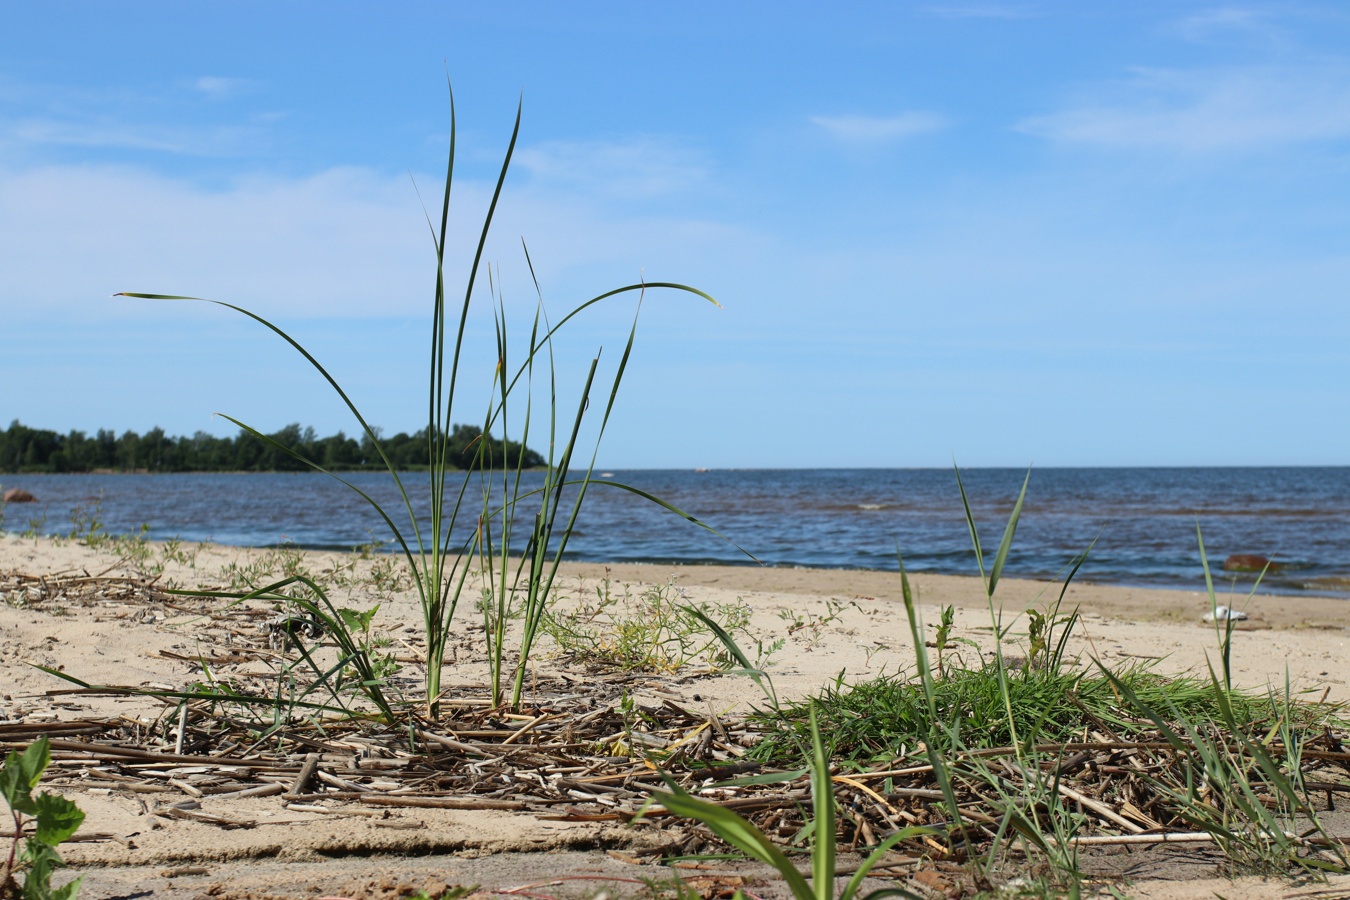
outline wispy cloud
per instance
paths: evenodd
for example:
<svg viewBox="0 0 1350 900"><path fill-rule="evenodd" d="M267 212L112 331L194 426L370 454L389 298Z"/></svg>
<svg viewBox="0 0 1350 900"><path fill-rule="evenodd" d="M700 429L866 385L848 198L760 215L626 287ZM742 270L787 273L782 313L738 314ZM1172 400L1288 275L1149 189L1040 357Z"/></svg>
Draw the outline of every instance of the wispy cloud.
<svg viewBox="0 0 1350 900"><path fill-rule="evenodd" d="M644 199L678 192L704 181L708 174L708 164L703 154L680 139L660 136L644 136L618 141L548 141L524 148L516 154L515 162L528 172L539 185L571 189L584 188L611 196Z"/></svg>
<svg viewBox="0 0 1350 900"><path fill-rule="evenodd" d="M209 188L142 169L122 166L52 165L24 170L0 169L0 321L45 319L60 322L87 315L116 290L189 293L251 304L262 297L268 310L293 316L346 317L419 315L425 310L427 271L433 257L423 216L407 176L342 166L299 178L252 174ZM658 280L679 260L707 260L737 244L719 224L681 215L655 216L582 186L524 186L508 192L497 211L486 259L506 265L508 279L520 274L520 238L525 237L545 285L569 288L567 295L582 293L567 279L597 263L636 281L646 266ZM448 245L457 250L472 250L491 194L492 184L458 177ZM447 260L447 279L462 284L471 255L464 251ZM417 177L422 184L436 184L435 174Z"/></svg>
<svg viewBox="0 0 1350 900"><path fill-rule="evenodd" d="M1008 4L987 4L952 4L934 5L923 8L923 12L933 16L945 18L975 19L979 18L994 19L1019 19L1032 17L1036 13L1025 6L1016 6Z"/></svg>
<svg viewBox="0 0 1350 900"><path fill-rule="evenodd" d="M51 118L29 118L7 124L0 120L0 141L36 145L53 145L94 148L151 151L163 153L211 157L254 154L265 141L263 129L247 126L218 126L198 128L136 124L105 119L83 120L62 120Z"/></svg>
<svg viewBox="0 0 1350 900"><path fill-rule="evenodd" d="M219 100L234 96L247 89L251 86L251 82L245 79L214 76L202 76L191 82L191 88L212 99Z"/></svg>
<svg viewBox="0 0 1350 900"><path fill-rule="evenodd" d="M888 143L917 135L934 132L943 129L949 124L946 118L932 112L912 111L890 116L841 115L837 116L810 116L810 122L822 129L833 138L842 142L859 145L872 145Z"/></svg>
<svg viewBox="0 0 1350 900"><path fill-rule="evenodd" d="M1263 27L1267 17L1257 10L1242 8L1226 7L1207 10L1184 17L1178 24L1179 28L1189 33L1200 34L1217 31L1242 30Z"/></svg>
<svg viewBox="0 0 1350 900"><path fill-rule="evenodd" d="M1055 141L1115 148L1157 150L1195 154L1252 149L1350 137L1350 67L1338 65L1312 68L1268 67L1200 71L1141 69L1130 80L1100 88L1095 96L1062 111L1026 118L1016 127L1026 133Z"/></svg>
<svg viewBox="0 0 1350 900"><path fill-rule="evenodd" d="M253 85L242 79L210 76L135 89L110 85L74 88L67 86L0 79L0 146L11 163L21 158L41 163L53 147L144 152L206 157L252 157L269 148L269 115L256 113L230 121L215 115L214 122L203 116L202 97L212 101L227 98Z"/></svg>
<svg viewBox="0 0 1350 900"><path fill-rule="evenodd" d="M1205 45L1246 45L1290 51L1297 51L1297 45L1291 42L1291 32L1286 28L1290 10L1280 10L1287 15L1276 16L1268 9L1230 6L1202 10L1163 25L1162 30L1176 35L1188 42Z"/></svg>
<svg viewBox="0 0 1350 900"><path fill-rule="evenodd" d="M265 295L271 308L301 314L322 310L330 316L360 315L377 305L401 312L394 298L417 296L417 264L425 261L425 235L406 177L380 176L358 169L335 169L298 179L248 177L219 189L205 189L186 181L128 167L57 165L19 171L0 170L0 241L8 258L0 303L0 317L25 318L40 315L53 322L88 313L91 304L117 310L105 300L115 290L186 292L237 300Z"/></svg>

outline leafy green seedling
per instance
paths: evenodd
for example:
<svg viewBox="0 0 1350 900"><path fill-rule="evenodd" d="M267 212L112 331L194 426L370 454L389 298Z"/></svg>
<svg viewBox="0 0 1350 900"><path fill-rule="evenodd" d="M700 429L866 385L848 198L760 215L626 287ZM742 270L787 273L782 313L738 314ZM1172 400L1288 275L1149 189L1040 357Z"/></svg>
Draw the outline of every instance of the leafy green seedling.
<svg viewBox="0 0 1350 900"><path fill-rule="evenodd" d="M50 762L49 739L42 737L22 752L10 751L0 771L0 789L12 815L14 837L6 860L0 867L0 900L72 900L78 892L83 875L61 888L53 889L49 884L53 871L65 865L56 850L57 846L71 837L83 821L85 815L71 800L46 792L34 797L32 793ZM14 876L20 868L28 869L24 884L20 886ZM25 830L31 826L33 830L25 836Z"/></svg>

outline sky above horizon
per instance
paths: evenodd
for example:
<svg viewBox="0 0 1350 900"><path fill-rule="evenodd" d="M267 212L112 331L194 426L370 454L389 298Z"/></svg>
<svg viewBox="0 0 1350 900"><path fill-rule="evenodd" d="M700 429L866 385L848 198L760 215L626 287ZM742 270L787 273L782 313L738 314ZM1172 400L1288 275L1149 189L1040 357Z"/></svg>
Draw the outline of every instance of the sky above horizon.
<svg viewBox="0 0 1350 900"><path fill-rule="evenodd" d="M645 280L690 283L717 297L724 309L676 292L648 291L638 319L636 343L598 459L602 467L1349 465L1350 432L1350 8L1338 3L1006 2L652 4L648 3L21 3L4 0L0 52L0 419L46 429L235 433L220 411L268 432L295 421L327 434L358 427L328 386L274 335L239 314L212 305L113 299L115 291L187 294L235 303L276 322L325 363L371 421L392 433L424 426L434 257L423 209L439 205L449 136L449 75L459 132L447 270L453 296L462 286L520 103L522 127L486 250L518 362L536 302L524 241L551 319L608 289ZM623 297L573 319L556 349L560 419L571 422L589 361L600 347L602 379L619 361L637 306ZM469 318L456 422L483 420L496 355L488 281L481 277ZM595 391L586 436L592 437L608 391ZM536 409L547 402L546 378L537 376Z"/></svg>

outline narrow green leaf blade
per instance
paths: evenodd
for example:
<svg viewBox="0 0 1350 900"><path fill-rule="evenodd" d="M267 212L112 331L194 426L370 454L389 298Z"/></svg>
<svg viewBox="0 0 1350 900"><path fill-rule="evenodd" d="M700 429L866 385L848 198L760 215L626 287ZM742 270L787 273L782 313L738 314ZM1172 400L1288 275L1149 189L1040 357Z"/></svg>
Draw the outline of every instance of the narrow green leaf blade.
<svg viewBox="0 0 1350 900"><path fill-rule="evenodd" d="M812 850L813 884L816 900L834 900L834 880L836 849L835 808L833 786L830 774L830 760L823 746L817 719L817 703L813 700L810 705L809 716L812 755L811 766L811 791L813 806L813 845Z"/></svg>
<svg viewBox="0 0 1350 900"><path fill-rule="evenodd" d="M701 822L728 843L755 859L772 866L787 882L796 900L815 900L811 887L783 853L755 826L737 814L720 806L691 796L663 774L671 793L653 792L653 798L673 814Z"/></svg>
<svg viewBox="0 0 1350 900"><path fill-rule="evenodd" d="M1031 475L1031 470L1029 469L1015 505L1011 513L996 555L994 563L989 575L988 584L988 595L992 598L1012 544L1023 506Z"/></svg>
<svg viewBox="0 0 1350 900"><path fill-rule="evenodd" d="M955 474L959 491L963 505L963 509L979 571L986 590L986 594L990 593L984 562L982 546L979 538L978 531L960 473L959 467L954 466Z"/></svg>

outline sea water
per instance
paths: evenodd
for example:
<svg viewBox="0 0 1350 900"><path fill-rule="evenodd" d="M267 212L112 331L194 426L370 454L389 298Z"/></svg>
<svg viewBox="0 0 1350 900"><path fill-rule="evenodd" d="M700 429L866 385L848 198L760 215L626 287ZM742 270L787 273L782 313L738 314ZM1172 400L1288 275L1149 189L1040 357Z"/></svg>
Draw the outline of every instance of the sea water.
<svg viewBox="0 0 1350 900"><path fill-rule="evenodd" d="M1089 550L1078 578L1099 583L1203 589L1197 524L1219 584L1250 584L1251 578L1220 571L1230 553L1270 557L1280 566L1266 575L1261 591L1350 597L1350 468L1064 468L1034 470L1006 573L1052 579ZM897 550L910 570L973 575L977 570L954 471L932 469L816 469L808 470L616 470L595 476L568 547L569 556L579 560L750 564L895 570ZM38 497L38 503L7 506L2 528L11 532L70 533L74 517L94 515L108 533L134 533L148 523L151 537L255 546L289 543L308 548L346 548L389 539L388 529L375 511L352 490L321 474L200 474L154 475L0 475L5 487L21 487ZM1012 469L970 469L961 473L987 556L996 549L1026 472ZM343 476L375 498L410 537L407 510L387 474L352 472ZM483 483L475 481L465 493L456 541L467 539L483 506ZM615 485L619 482L651 493L717 530L713 534ZM428 475L405 472L403 478L417 515L426 518ZM542 482L543 472L524 473L526 490ZM517 528L527 528L523 507Z"/></svg>

